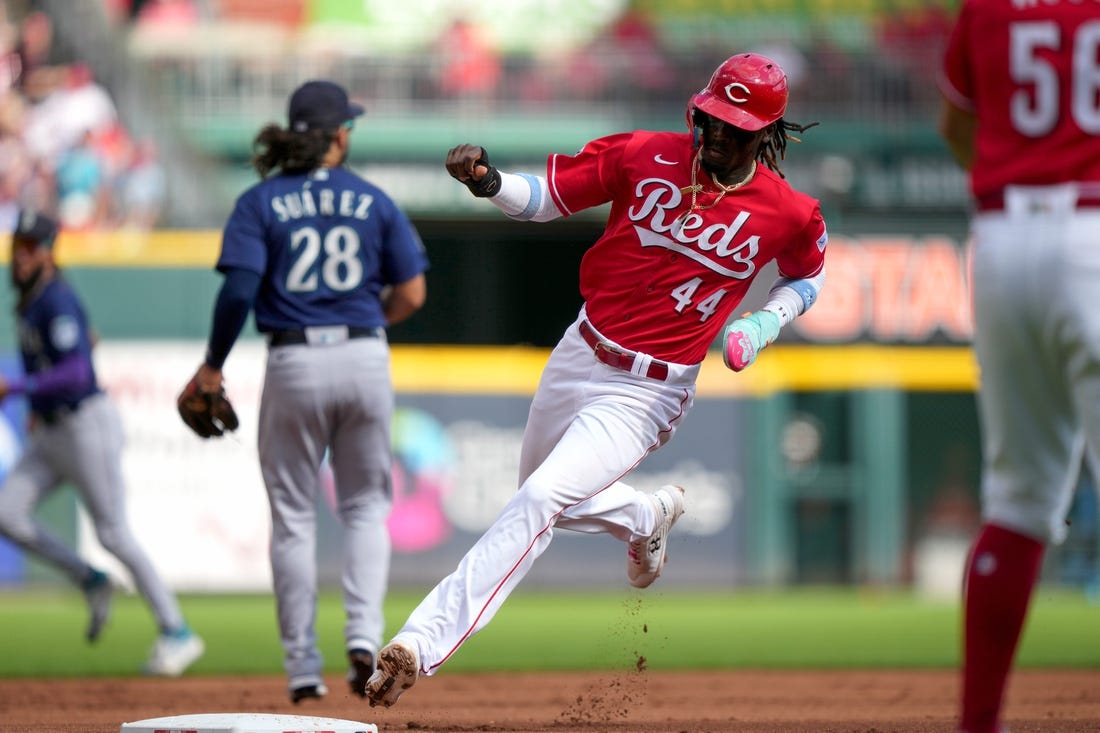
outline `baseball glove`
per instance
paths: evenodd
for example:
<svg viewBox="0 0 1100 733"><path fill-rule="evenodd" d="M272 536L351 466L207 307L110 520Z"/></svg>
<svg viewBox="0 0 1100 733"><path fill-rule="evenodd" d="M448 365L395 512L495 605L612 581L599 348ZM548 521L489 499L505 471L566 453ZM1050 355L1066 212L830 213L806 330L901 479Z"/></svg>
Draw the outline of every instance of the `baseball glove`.
<svg viewBox="0 0 1100 733"><path fill-rule="evenodd" d="M178 397L177 402L178 411L185 424L201 438L221 437L226 430L233 431L239 427L238 417L223 388L219 388L218 392L205 392L201 390L197 378L192 378Z"/></svg>

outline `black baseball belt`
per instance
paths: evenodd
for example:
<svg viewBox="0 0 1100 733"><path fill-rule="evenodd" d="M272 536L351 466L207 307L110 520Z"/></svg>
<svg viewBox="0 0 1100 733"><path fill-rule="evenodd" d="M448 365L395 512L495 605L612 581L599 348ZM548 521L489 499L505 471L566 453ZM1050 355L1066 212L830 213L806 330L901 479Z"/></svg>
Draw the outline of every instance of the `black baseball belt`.
<svg viewBox="0 0 1100 733"><path fill-rule="evenodd" d="M352 339L375 338L381 338L384 333L384 329L380 327L341 326L312 326L299 329L281 329L268 332L266 336L269 347L278 347L292 345L331 345L345 342Z"/></svg>

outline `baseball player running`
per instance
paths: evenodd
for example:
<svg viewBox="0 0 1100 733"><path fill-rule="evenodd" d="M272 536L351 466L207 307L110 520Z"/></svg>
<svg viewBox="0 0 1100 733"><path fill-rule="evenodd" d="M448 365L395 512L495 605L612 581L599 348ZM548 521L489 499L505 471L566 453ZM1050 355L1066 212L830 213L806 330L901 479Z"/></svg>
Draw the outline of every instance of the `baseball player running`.
<svg viewBox="0 0 1100 733"><path fill-rule="evenodd" d="M550 154L544 175L503 173L494 168L484 147L465 144L453 148L445 158L448 173L516 220L543 222L611 202L606 231L584 256L579 274L584 306L552 352L531 405L520 456L520 488L453 573L441 581L415 609L393 640L380 653L379 666L366 687L371 705L390 706L423 675L432 675L474 634L484 627L551 542L555 529L609 534L627 544L626 576L633 587L646 588L662 574L670 530L684 511L684 489L667 485L648 495L621 480L648 455L669 441L691 406L701 362L765 263L776 261L781 274L762 309L732 322L721 341L727 365L736 371L747 367L782 328L814 302L821 287L827 235L817 201L790 188L778 170L791 130L805 129L783 120L788 98L786 77L777 63L759 54L743 53L725 60L687 106L688 133L639 131L615 134L589 142L575 155Z"/></svg>
<svg viewBox="0 0 1100 733"><path fill-rule="evenodd" d="M259 414L258 452L273 521L270 555L290 699L295 703L327 694L315 628L317 585L315 549L319 472L327 450L335 482L337 512L344 530L344 568L342 578L349 685L353 693L363 696L384 631L382 608L388 580L391 546L385 523L392 504L390 431L394 400L385 327L408 318L425 303L427 258L414 226L384 191L345 168L354 120L364 112L339 85L315 79L300 86L289 98L288 128L268 124L256 137L255 168L263 180L241 194L226 224L217 268L225 277L215 305L207 355L192 381L206 395L219 395L223 384L222 367L251 309L269 348Z"/></svg>
<svg viewBox="0 0 1100 733"><path fill-rule="evenodd" d="M991 733L999 730L1006 683L1047 544L1061 542L1084 447L1100 476L1100 315L1095 303L1100 287L1100 108L1097 103L1097 82L1100 77L1100 16L1096 4L1062 0L1039 3L1004 3L993 0L967 0L962 6L946 52L940 84L945 100L939 128L961 166L968 170L976 211L972 219L972 268L975 329L974 344L981 375L978 397L984 464L982 483L983 524L974 541L966 571L960 732Z"/></svg>
<svg viewBox="0 0 1100 733"><path fill-rule="evenodd" d="M204 654L204 642L188 628L177 601L134 538L127 522L121 460L124 436L120 417L112 401L98 386L91 353L93 342L84 308L55 263L53 251L59 227L55 219L31 210L20 211L12 238L11 279L17 291L18 331L25 377L0 381L0 398L21 394L29 399L31 426L24 451L0 488L0 534L58 568L83 590L92 615L86 635L89 642L98 641L109 615L113 585L106 574L92 567L33 517L36 506L63 483L71 483L84 503L102 546L124 564L155 618L159 633L143 671L149 675L178 676Z"/></svg>

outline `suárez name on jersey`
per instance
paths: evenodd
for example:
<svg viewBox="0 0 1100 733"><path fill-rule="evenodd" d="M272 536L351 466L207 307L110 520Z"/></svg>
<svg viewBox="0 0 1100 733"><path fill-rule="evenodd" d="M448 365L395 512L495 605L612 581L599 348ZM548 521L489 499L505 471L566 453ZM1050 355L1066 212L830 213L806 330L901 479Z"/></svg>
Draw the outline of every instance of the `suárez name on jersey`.
<svg viewBox="0 0 1100 733"><path fill-rule="evenodd" d="M280 222L306 217L323 216L338 216L367 220L369 213L369 209L373 201L372 195L345 189L338 192L332 189L322 188L315 192L308 189L288 193L271 199L270 204Z"/></svg>
<svg viewBox="0 0 1100 733"><path fill-rule="evenodd" d="M667 180L650 177L639 182L635 193L642 201L640 205L630 207L627 214L631 221L640 222L649 218L649 228L634 226L643 247L653 246L662 247L682 254L716 272L735 279L746 279L754 273L756 268L752 258L759 252L760 235L751 234L737 244L732 243L750 217L750 212L741 210L733 222L704 224L704 217L695 211L682 217L672 212L681 205L683 198L679 188Z"/></svg>

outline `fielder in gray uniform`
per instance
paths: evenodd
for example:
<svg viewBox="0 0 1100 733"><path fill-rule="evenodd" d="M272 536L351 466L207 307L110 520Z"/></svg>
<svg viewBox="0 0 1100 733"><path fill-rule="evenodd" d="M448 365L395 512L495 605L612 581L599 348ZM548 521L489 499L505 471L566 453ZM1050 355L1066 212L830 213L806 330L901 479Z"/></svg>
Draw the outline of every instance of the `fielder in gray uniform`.
<svg viewBox="0 0 1100 733"><path fill-rule="evenodd" d="M202 393L213 394L223 389L222 367L251 310L269 346L259 417L258 451L272 516L271 562L290 698L295 703L327 694L315 628L317 581L315 554L319 471L327 450L334 477L338 515L344 530L343 600L346 613L345 639L351 692L364 697L384 630L382 606L387 586L391 546L385 523L392 505L390 428L394 403L386 328L411 316L425 303L427 258L414 226L385 192L344 167L355 119L364 112L339 85L326 81L309 81L297 89L289 100L288 128L270 123L256 136L254 165L262 180L241 194L225 227L217 268L225 278L216 300L206 358L193 377Z"/></svg>
<svg viewBox="0 0 1100 733"><path fill-rule="evenodd" d="M160 632L143 671L150 675L178 676L203 654L204 642L188 628L177 601L135 539L127 523L121 459L124 437L120 416L110 398L99 388L91 356L93 341L81 301L57 268L52 251L59 225L49 216L27 210L20 212L12 239L11 280L17 291L18 330L25 376L18 379L0 379L0 398L23 394L29 401L31 427L24 451L0 489L0 534L57 567L82 589L92 611L86 639L96 642L111 611L112 583L106 574L93 567L34 518L36 505L63 483L72 483L89 513L101 545L123 563L152 612Z"/></svg>

